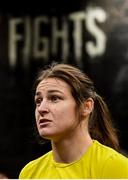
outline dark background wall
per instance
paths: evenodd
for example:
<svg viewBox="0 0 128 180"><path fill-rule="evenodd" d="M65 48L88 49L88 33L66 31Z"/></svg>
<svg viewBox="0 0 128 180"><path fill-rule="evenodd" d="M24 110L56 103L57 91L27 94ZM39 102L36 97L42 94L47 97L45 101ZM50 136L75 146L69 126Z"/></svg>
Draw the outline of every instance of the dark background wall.
<svg viewBox="0 0 128 180"><path fill-rule="evenodd" d="M113 0L112 2L108 0L100 0L94 1L88 0L77 0L69 2L63 0L50 2L50 1L39 3L35 2L28 6L23 3L19 3L17 7L12 6L8 7L1 7L0 12L0 170L6 173L11 178L18 178L18 175L22 167L31 160L47 152L50 148L49 142L39 146L35 135L34 124L35 126L34 110L33 93L32 86L38 70L53 61L61 62L76 65L82 69L94 80L96 88L99 94L103 96L109 107L113 117L113 121L118 130L121 147L123 152L127 154L128 150L128 145L127 141L128 137L128 113L127 109L128 101L128 30L128 17L127 13L128 7L128 1L122 0Z"/></svg>

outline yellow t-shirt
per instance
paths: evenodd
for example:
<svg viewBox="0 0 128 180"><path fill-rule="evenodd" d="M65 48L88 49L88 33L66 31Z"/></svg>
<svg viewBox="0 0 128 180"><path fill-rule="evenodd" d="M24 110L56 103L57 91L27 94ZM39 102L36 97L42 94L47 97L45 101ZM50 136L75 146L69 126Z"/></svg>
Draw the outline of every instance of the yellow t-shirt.
<svg viewBox="0 0 128 180"><path fill-rule="evenodd" d="M53 160L52 151L51 151L39 158L28 163L22 170L19 177L21 179L33 179L46 178L44 179L53 178L55 179L60 178L58 179L65 178L69 179L71 178L75 179L86 178L92 178L96 179L107 178L107 179L112 178L117 178L115 179L124 178L128 178L128 158L120 154L114 150L110 148L99 143L98 141L94 140L93 143L85 153L80 159L74 162L70 163L57 163Z"/></svg>

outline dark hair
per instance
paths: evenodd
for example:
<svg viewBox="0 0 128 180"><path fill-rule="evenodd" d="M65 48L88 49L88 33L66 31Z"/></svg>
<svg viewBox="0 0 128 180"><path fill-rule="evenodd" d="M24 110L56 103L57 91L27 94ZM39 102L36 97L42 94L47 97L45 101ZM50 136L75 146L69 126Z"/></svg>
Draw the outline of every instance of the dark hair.
<svg viewBox="0 0 128 180"><path fill-rule="evenodd" d="M81 70L71 65L65 64L60 64L54 63L49 66L44 70L40 72L38 77L35 83L35 88L43 79L50 78L58 78L68 83L71 88L71 92L77 104L77 106L81 105L85 100L91 97L94 101L94 108L90 116L89 123L89 127L88 127L90 135L91 135L92 139L96 139L97 140L101 143L117 150L119 150L119 144L115 129L113 127L111 118L110 113L107 106L102 97L98 95L95 91L94 85L91 79Z"/></svg>

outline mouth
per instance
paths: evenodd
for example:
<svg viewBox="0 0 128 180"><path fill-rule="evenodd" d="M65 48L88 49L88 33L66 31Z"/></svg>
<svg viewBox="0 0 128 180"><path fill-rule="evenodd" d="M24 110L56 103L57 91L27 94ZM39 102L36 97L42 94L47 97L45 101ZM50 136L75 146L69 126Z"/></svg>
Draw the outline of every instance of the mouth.
<svg viewBox="0 0 128 180"><path fill-rule="evenodd" d="M44 119L40 119L39 122L39 126L43 127L41 126L47 126L51 121L52 120Z"/></svg>

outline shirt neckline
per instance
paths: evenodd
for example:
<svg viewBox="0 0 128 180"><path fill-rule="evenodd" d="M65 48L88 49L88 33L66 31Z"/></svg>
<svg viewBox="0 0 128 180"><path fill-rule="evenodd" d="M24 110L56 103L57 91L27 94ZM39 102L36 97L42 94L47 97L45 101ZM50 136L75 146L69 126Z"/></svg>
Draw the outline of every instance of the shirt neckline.
<svg viewBox="0 0 128 180"><path fill-rule="evenodd" d="M53 152L52 155L52 164L56 167L61 167L62 168L63 167L70 166L80 161L86 156L87 156L88 152L89 154L92 148L96 142L96 140L93 140L92 146L91 144L90 146L86 151L80 158L80 159L77 160L70 163L62 163L56 162L53 158Z"/></svg>

